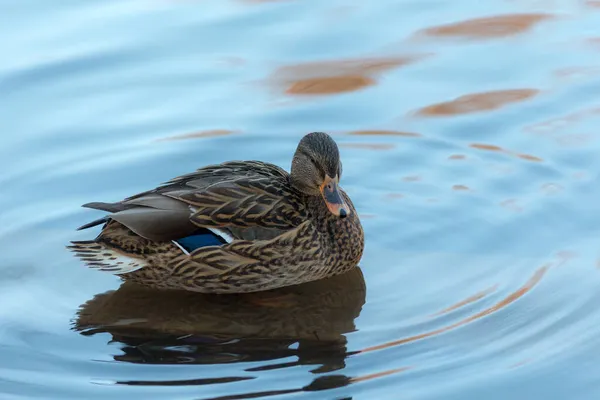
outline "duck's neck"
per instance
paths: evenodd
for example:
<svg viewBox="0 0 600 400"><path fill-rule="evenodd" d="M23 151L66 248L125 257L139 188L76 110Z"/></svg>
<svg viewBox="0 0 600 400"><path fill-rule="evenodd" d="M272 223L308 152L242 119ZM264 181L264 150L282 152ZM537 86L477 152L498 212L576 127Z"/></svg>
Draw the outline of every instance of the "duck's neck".
<svg viewBox="0 0 600 400"><path fill-rule="evenodd" d="M320 233L321 238L325 239L328 243L329 248L335 251L342 251L347 261L358 262L362 254L364 243L364 236L362 227L354 206L347 195L341 191L342 196L346 202L350 210L350 215L344 218L333 215L328 209L322 197L320 196L309 196L306 200L306 205L314 223L315 227Z"/></svg>
<svg viewBox="0 0 600 400"><path fill-rule="evenodd" d="M328 209L322 197L320 196L307 196L306 204L308 210L314 222L316 227L321 231L326 231L338 225L338 224L342 219L332 214Z"/></svg>

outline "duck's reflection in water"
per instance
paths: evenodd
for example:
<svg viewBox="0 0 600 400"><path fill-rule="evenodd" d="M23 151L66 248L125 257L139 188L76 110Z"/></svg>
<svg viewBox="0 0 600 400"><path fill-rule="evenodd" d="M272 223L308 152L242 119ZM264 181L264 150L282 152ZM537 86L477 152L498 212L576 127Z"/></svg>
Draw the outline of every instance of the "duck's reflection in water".
<svg viewBox="0 0 600 400"><path fill-rule="evenodd" d="M116 361L151 364L215 364L272 360L296 356L298 361L283 362L247 369L254 371L281 368L297 365L319 365L313 372L327 372L344 368L348 354L344 334L355 330L354 319L358 317L365 300L366 288L361 269L355 268L348 273L323 280L267 292L238 295L208 295L182 291L157 291L126 282L117 290L98 295L80 307L73 328L85 335L109 332L113 342L121 342L123 354L113 356Z"/></svg>

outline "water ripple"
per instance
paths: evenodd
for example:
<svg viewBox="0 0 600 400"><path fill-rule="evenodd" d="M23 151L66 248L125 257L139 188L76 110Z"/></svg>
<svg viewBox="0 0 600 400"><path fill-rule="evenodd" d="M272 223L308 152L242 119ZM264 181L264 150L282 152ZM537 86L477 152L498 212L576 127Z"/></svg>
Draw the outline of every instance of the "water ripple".
<svg viewBox="0 0 600 400"><path fill-rule="evenodd" d="M0 246L3 250L0 268L0 398L179 398L184 399L319 398L526 399L533 393L552 399L589 399L600 395L594 356L599 350L600 259L597 251L600 220L597 125L599 121L598 2L402 0L365 3L281 1L168 1L53 3L36 0L1 6L4 62L0 67L0 119L4 125L0 148ZM204 165L235 159L259 159L288 168L299 138L308 131L329 131L338 143L345 171L341 183L356 205L365 231L366 247L360 269L334 279L266 293L226 297L150 291L121 283L118 278L86 269L64 246L71 240L91 239L99 230L75 231L76 227L102 214L79 206L90 201L116 201Z"/></svg>

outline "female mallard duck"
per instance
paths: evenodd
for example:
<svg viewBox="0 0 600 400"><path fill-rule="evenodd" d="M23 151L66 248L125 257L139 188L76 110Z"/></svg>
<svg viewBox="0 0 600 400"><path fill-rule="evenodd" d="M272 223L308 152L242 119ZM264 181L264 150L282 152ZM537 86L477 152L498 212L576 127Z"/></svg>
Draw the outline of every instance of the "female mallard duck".
<svg viewBox="0 0 600 400"><path fill-rule="evenodd" d="M316 131L303 137L296 150L289 174L276 165L257 161L233 161L205 167L172 180L153 190L138 194L116 203L88 203L83 206L111 213L78 229L84 229L104 223L102 231L94 241L73 242L72 250L91 267L110 272L126 280L157 288L182 289L207 293L235 293L259 291L303 283L346 272L357 265L362 255L364 244L363 230L351 200L338 185L342 169L337 145L329 135Z"/></svg>

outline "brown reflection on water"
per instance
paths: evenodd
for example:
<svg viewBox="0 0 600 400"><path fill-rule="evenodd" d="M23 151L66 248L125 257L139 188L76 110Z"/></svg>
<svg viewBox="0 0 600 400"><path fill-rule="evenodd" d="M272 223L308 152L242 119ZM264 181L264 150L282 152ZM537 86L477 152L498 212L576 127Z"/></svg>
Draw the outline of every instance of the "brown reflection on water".
<svg viewBox="0 0 600 400"><path fill-rule="evenodd" d="M389 70L410 64L424 57L422 56L405 56L403 57L352 59L316 62L287 66L280 68L272 75L271 80L284 87L287 94L294 95L327 95L355 91L376 84L376 79L380 74Z"/></svg>
<svg viewBox="0 0 600 400"><path fill-rule="evenodd" d="M495 285L491 287L477 293L465 299L442 310L432 315L434 317L446 314L472 303L476 302L492 293L496 291L499 285Z"/></svg>
<svg viewBox="0 0 600 400"><path fill-rule="evenodd" d="M454 154L450 156L447 158L450 160L465 160L467 157L465 155L459 154Z"/></svg>
<svg viewBox="0 0 600 400"><path fill-rule="evenodd" d="M192 139L223 136L238 133L238 131L229 130L223 129L217 129L213 130L209 130L201 131L185 134L173 136L161 139L158 141L166 141Z"/></svg>
<svg viewBox="0 0 600 400"><path fill-rule="evenodd" d="M475 143L470 145L470 147L481 150L490 151L504 152L505 150L498 146L494 145L486 144Z"/></svg>
<svg viewBox="0 0 600 400"><path fill-rule="evenodd" d="M358 130L356 131L352 131L348 133L351 135L378 136L385 136L390 135L394 136L413 137L421 137L422 135L418 133L412 132L401 131L387 130Z"/></svg>
<svg viewBox="0 0 600 400"><path fill-rule="evenodd" d="M289 94L304 94L321 95L339 93L350 91L358 90L371 85L375 84L375 80L369 77L354 75L347 75L345 76L309 78L296 81L291 84L285 92Z"/></svg>
<svg viewBox="0 0 600 400"><path fill-rule="evenodd" d="M495 312L509 305L517 300L533 289L541 280L548 270L550 266L546 265L536 270L532 277L520 288L503 299L494 305L469 317L463 319L453 324L431 331L378 345L369 347L359 351L359 353L364 353L381 350L401 345L420 340L447 332L472 322Z"/></svg>
<svg viewBox="0 0 600 400"><path fill-rule="evenodd" d="M354 319L358 317L365 301L366 287L361 270L357 267L345 274L311 283L265 292L227 296L209 295L185 291L160 291L126 282L117 290L97 295L81 306L72 328L84 335L110 333L112 342L122 342L124 354L114 355L115 361L151 364L219 364L240 361L275 360L296 355L298 359L291 364L321 364L320 370L329 371L343 368L347 352L345 334L356 329ZM285 368L292 365L286 363L259 367L265 369ZM299 347L289 348L296 341ZM139 344L151 343L142 349Z"/></svg>
<svg viewBox="0 0 600 400"><path fill-rule="evenodd" d="M540 158L539 157L527 154L516 154L516 156L520 158L528 161L537 162L541 162L544 160Z"/></svg>
<svg viewBox="0 0 600 400"><path fill-rule="evenodd" d="M479 143L473 143L468 146L479 150L485 151L489 151L503 153L515 156L521 159L532 162L543 162L543 159L539 158L539 157L528 154L521 153L517 153L507 150L495 145Z"/></svg>
<svg viewBox="0 0 600 400"><path fill-rule="evenodd" d="M512 14L473 19L432 27L421 31L421 34L429 36L459 37L471 39L490 39L514 35L521 34L532 28L536 24L554 17L550 14L534 13L530 14Z"/></svg>
<svg viewBox="0 0 600 400"><path fill-rule="evenodd" d="M540 92L538 89L527 88L525 89L514 89L493 91L464 95L452 100L427 106L418 110L416 114L421 116L434 117L458 115L486 111L498 109L512 103L524 101L533 97Z"/></svg>

